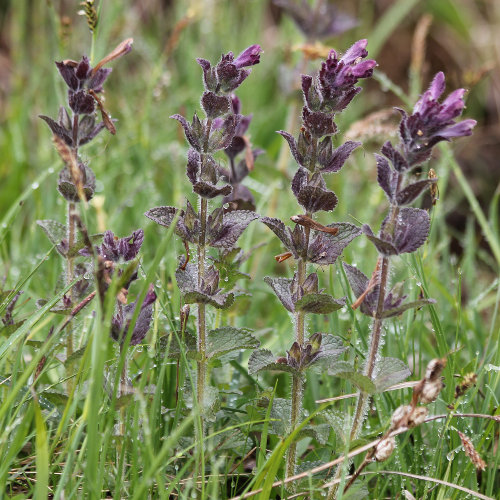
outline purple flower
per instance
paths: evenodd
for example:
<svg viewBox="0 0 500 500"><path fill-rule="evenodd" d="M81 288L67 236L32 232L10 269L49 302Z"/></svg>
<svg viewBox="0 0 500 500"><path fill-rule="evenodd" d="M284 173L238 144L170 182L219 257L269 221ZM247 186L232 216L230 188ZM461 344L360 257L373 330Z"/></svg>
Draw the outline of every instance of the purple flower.
<svg viewBox="0 0 500 500"><path fill-rule="evenodd" d="M103 90L102 86L112 70L111 68L103 68L104 64L130 52L134 40L128 39L121 43L111 52L92 68L88 58L84 55L79 62L68 60L55 63L62 77L69 88L68 90L69 102L71 109L77 114L92 114L95 108L95 101L88 91L98 93Z"/></svg>
<svg viewBox="0 0 500 500"><path fill-rule="evenodd" d="M406 151L406 157L410 166L420 163L429 157L432 147L438 142L456 137L472 135L472 128L478 123L470 118L459 122L455 121L461 114L464 108L464 99L465 89L458 89L450 93L442 103L438 102L445 89L445 75L439 71L435 76L429 88L420 98L415 105L411 115L407 115L404 111L400 110L403 116L400 126L400 132L403 145Z"/></svg>
<svg viewBox="0 0 500 500"><path fill-rule="evenodd" d="M198 64L202 67L204 85L206 90L217 94L221 93L226 94L230 93L240 86L245 79L247 78L251 71L243 68L260 63L260 54L262 51L260 45L253 45L245 49L235 60L233 52L222 54L221 59L214 68L208 60L200 58L197 59Z"/></svg>
<svg viewBox="0 0 500 500"><path fill-rule="evenodd" d="M348 49L346 53L339 59L336 51L332 50L327 59L323 64L319 73L317 91L319 94L319 101L323 107L329 109L334 112L342 111L350 102L356 94L360 92L361 88L355 86L359 79L371 77L373 73L373 69L376 65L376 61L368 59L364 60L368 53L366 49L367 43L366 38L358 41ZM303 89L307 105L313 104L314 95L310 95L310 91L312 82L306 78L303 82Z"/></svg>
<svg viewBox="0 0 500 500"><path fill-rule="evenodd" d="M157 298L152 285L151 285L145 298L140 307L140 311L134 326L130 341L130 345L137 345L144 339L149 329L153 313L153 305ZM111 324L111 337L116 341L123 342L127 335L137 304L137 300L136 302L123 306L119 302L117 314L113 316Z"/></svg>
<svg viewBox="0 0 500 500"><path fill-rule="evenodd" d="M137 229L129 237L119 238L113 234L113 232L108 230L104 234L102 245L96 247L97 254L106 260L116 262L121 261L130 261L136 257L142 245L144 238L144 231L141 229ZM80 251L80 255L89 256L90 254L87 248Z"/></svg>
<svg viewBox="0 0 500 500"><path fill-rule="evenodd" d="M260 54L262 51L261 46L256 44L249 47L240 53L236 59L235 59L233 64L239 69L257 64L260 62Z"/></svg>

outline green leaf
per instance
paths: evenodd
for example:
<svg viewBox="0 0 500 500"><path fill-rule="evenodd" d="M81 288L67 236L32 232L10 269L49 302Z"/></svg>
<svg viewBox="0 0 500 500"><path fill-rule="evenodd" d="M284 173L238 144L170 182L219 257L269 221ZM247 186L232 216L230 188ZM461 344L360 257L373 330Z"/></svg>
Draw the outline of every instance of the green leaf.
<svg viewBox="0 0 500 500"><path fill-rule="evenodd" d="M250 334L251 330L243 328L225 327L224 327L209 331L208 335L207 350L207 357L210 358L215 359L227 353L234 351L238 351L242 349L255 349L261 344L257 339Z"/></svg>
<svg viewBox="0 0 500 500"><path fill-rule="evenodd" d="M76 362L79 361L84 354L87 347L87 345L85 345L85 346L73 352L64 362L65 367L68 368Z"/></svg>
<svg viewBox="0 0 500 500"><path fill-rule="evenodd" d="M256 373L262 370L270 370L286 372L296 374L300 373L296 369L286 364L278 363L277 364L276 359L272 352L266 349L259 349L254 351L250 357L248 364L248 370L250 374Z"/></svg>
<svg viewBox="0 0 500 500"><path fill-rule="evenodd" d="M321 414L327 421L329 426L333 429L337 437L345 444L347 435L349 431L348 426L346 426L346 417L344 413L339 410L336 410L331 408L323 411Z"/></svg>
<svg viewBox="0 0 500 500"><path fill-rule="evenodd" d="M382 318L386 318L396 316L401 314L405 311L412 308L418 308L427 305L434 304L437 302L433 299L420 299L415 301L404 303L397 307L389 309L384 310L382 314Z"/></svg>
<svg viewBox="0 0 500 500"><path fill-rule="evenodd" d="M330 430L330 425L326 424L309 425L304 428L300 431L298 435L298 439L305 437L311 437L317 441L322 445L325 445L328 441Z"/></svg>
<svg viewBox="0 0 500 500"><path fill-rule="evenodd" d="M194 359L198 358L196 337L190 331L185 331L183 337L179 331L178 335L183 345L179 345L177 336L172 333L159 338L159 350L163 351L165 356L171 359L180 359L182 352L185 352L187 359Z"/></svg>
<svg viewBox="0 0 500 500"><path fill-rule="evenodd" d="M129 394L124 394L117 398L116 399L116 409L118 410L122 408L126 408L132 402L134 397L133 393L127 393Z"/></svg>
<svg viewBox="0 0 500 500"><path fill-rule="evenodd" d="M218 309L228 309L234 302L234 294L230 293L226 294L219 293L212 296L204 294L200 292L195 291L191 291L184 294L184 299L186 304L200 303L209 304L214 307Z"/></svg>
<svg viewBox="0 0 500 500"><path fill-rule="evenodd" d="M368 377L360 373L355 371L354 367L345 361L338 361L335 366L329 369L328 372L329 375L336 376L348 380L355 385L363 392L370 394L374 394L376 391L376 387L373 381Z"/></svg>
<svg viewBox="0 0 500 500"><path fill-rule="evenodd" d="M292 430L290 425L291 419L291 402L289 399L281 398L274 398L271 410L269 414L271 420L270 423L270 433L281 436L288 434ZM268 407L269 401L267 398L262 398L258 403L259 406Z"/></svg>
<svg viewBox="0 0 500 500"><path fill-rule="evenodd" d="M200 411L205 420L214 422L216 418L216 414L220 407L220 402L217 389L213 386L207 385L204 391L203 400ZM187 379L182 391L185 403L187 408L191 409L195 407L195 403L193 398L193 394L191 388L191 383Z"/></svg>
<svg viewBox="0 0 500 500"><path fill-rule="evenodd" d="M64 407L67 403L69 398L66 394L57 392L47 391L45 391L41 394L43 394L43 398L47 400L51 403L59 407Z"/></svg>
<svg viewBox="0 0 500 500"><path fill-rule="evenodd" d="M411 371L404 362L396 358L384 357L377 363L377 374L373 381L376 387L377 392L382 392L389 387L400 382L401 382L411 375Z"/></svg>
<svg viewBox="0 0 500 500"><path fill-rule="evenodd" d="M67 237L67 230L66 225L54 220L37 220L36 222L42 229L48 238L51 243L57 246L61 243L61 241Z"/></svg>
<svg viewBox="0 0 500 500"><path fill-rule="evenodd" d="M344 346L343 341L340 337L329 334L323 333L321 347L319 356L309 365L314 372L321 372L326 371L330 368L335 368L335 364L338 363L338 359L341 354L345 352L348 348Z"/></svg>
<svg viewBox="0 0 500 500"><path fill-rule="evenodd" d="M37 401L34 401L35 411L35 430L36 428L35 439L36 467L36 480L34 498L39 499L48 498L49 464L49 451L47 431L40 407Z"/></svg>
<svg viewBox="0 0 500 500"><path fill-rule="evenodd" d="M305 313L324 314L328 314L342 308L345 304L345 298L340 299L338 300L327 294L313 293L306 295L296 302L295 303L295 311L304 311Z"/></svg>
<svg viewBox="0 0 500 500"><path fill-rule="evenodd" d="M0 335L7 337L8 337L16 331L24 322L24 320L16 323L7 325L1 328L0 331Z"/></svg>

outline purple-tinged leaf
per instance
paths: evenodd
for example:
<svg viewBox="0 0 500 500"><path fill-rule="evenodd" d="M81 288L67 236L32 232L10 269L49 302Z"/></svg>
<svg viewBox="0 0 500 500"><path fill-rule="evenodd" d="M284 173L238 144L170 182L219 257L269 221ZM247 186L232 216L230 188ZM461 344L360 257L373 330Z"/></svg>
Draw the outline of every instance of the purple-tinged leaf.
<svg viewBox="0 0 500 500"><path fill-rule="evenodd" d="M319 170L324 173L334 173L339 171L354 150L361 145L361 142L348 141L342 145L334 150L329 158L327 163Z"/></svg>
<svg viewBox="0 0 500 500"><path fill-rule="evenodd" d="M327 135L331 135L335 133L337 129L336 125L331 114L324 113L320 111L312 112L306 107L304 107L302 113L302 118L304 126L311 135L316 138L320 138Z"/></svg>
<svg viewBox="0 0 500 500"><path fill-rule="evenodd" d="M74 182L73 177L68 167L66 165L60 172L58 180L58 190L63 197L68 201L75 202L79 202L80 200L78 189ZM87 202L94 196L96 181L95 175L91 168L84 164L80 163L78 166L80 171L81 178L83 185L83 191Z"/></svg>
<svg viewBox="0 0 500 500"><path fill-rule="evenodd" d="M433 299L420 299L415 301L404 303L394 308L389 309L385 309L382 315L382 318L387 318L396 316L401 314L407 310L413 308L419 308L426 305L434 304L437 302Z"/></svg>
<svg viewBox="0 0 500 500"><path fill-rule="evenodd" d="M410 166L405 159L392 145L390 141L387 141L381 149L382 154L391 162L393 166L396 171L401 172L408 169Z"/></svg>
<svg viewBox="0 0 500 500"><path fill-rule="evenodd" d="M209 223L207 244L213 247L228 250L232 249L236 243L237 240L249 224L254 220L258 218L258 216L255 212L243 210L238 210L225 213L222 219L222 225L218 224L214 224L213 226Z"/></svg>
<svg viewBox="0 0 500 500"><path fill-rule="evenodd" d="M437 183L437 178L433 178L431 179L426 179L418 181L409 185L400 191L396 195L396 201L399 206L408 204L412 202L428 187L432 184Z"/></svg>
<svg viewBox="0 0 500 500"><path fill-rule="evenodd" d="M207 199L211 199L220 196L226 196L230 195L232 191L232 187L229 185L225 185L218 187L215 185L208 182L199 181L194 183L193 187L193 191L200 196Z"/></svg>
<svg viewBox="0 0 500 500"><path fill-rule="evenodd" d="M193 126L189 124L183 116L179 114L174 114L170 118L177 120L181 125L183 127L186 138L191 146L198 152L203 152L203 135L198 133L198 130L195 130ZM195 122L195 118L193 118L193 123Z"/></svg>
<svg viewBox="0 0 500 500"><path fill-rule="evenodd" d="M307 171L304 167L299 167L292 181L291 188L294 195L298 197L301 190L307 185L309 176Z"/></svg>
<svg viewBox="0 0 500 500"><path fill-rule="evenodd" d="M294 308L291 289L292 279L286 278L277 278L265 277L264 280L271 287L286 309L291 312L294 312Z"/></svg>
<svg viewBox="0 0 500 500"><path fill-rule="evenodd" d="M158 224L167 228L169 228L178 213L180 218L184 215L184 211L171 206L162 206L149 209L144 215Z"/></svg>
<svg viewBox="0 0 500 500"><path fill-rule="evenodd" d="M421 209L405 207L400 210L396 224L393 241L394 245L397 249L398 253L410 253L415 251L425 243L430 229L430 219L427 211ZM382 233L387 223L387 218L382 224Z"/></svg>
<svg viewBox="0 0 500 500"><path fill-rule="evenodd" d="M392 170L387 159L380 155L375 154L377 165L377 181L380 186L384 191L388 197L389 201L393 201L394 195L397 188L398 177L398 173L396 171Z"/></svg>
<svg viewBox="0 0 500 500"><path fill-rule="evenodd" d="M224 120L224 121L220 127L211 131L208 145L208 152L212 153L229 147L235 135L236 129L239 123L240 115L229 114Z"/></svg>
<svg viewBox="0 0 500 500"><path fill-rule="evenodd" d="M357 298L363 294L368 286L369 280L359 269L346 263L342 263L350 285L356 297ZM376 285L365 297L360 306L361 312L372 318L376 309L379 290L379 285Z"/></svg>
<svg viewBox="0 0 500 500"><path fill-rule="evenodd" d="M297 144L295 139L292 135L285 131L278 131L276 132L286 139L289 145L292 155L297 163L301 166L305 167L305 160L302 154L298 152Z"/></svg>
<svg viewBox="0 0 500 500"><path fill-rule="evenodd" d="M334 192L311 186L305 186L300 192L297 198L300 205L308 212L314 213L320 211L332 211L336 206L338 202L338 199Z"/></svg>
<svg viewBox="0 0 500 500"><path fill-rule="evenodd" d="M370 227L366 224L364 224L361 229L362 231L367 237L375 246L380 254L386 256L390 256L399 254L397 248L390 242L382 239L374 235Z"/></svg>
<svg viewBox="0 0 500 500"><path fill-rule="evenodd" d="M286 248L294 253L294 258L299 258L295 251L295 247L292 240L292 236L290 233L290 231L280 219L267 217L262 217L260 220L270 228L280 240Z"/></svg>
<svg viewBox="0 0 500 500"><path fill-rule="evenodd" d="M53 134L61 138L67 145L72 146L73 142L69 130L68 130L48 116L43 115L39 115L39 118L43 119L47 123Z"/></svg>
<svg viewBox="0 0 500 500"><path fill-rule="evenodd" d="M329 314L341 308L345 305L345 298L339 299L334 299L331 295L316 293L305 295L295 303L295 311L302 311L306 313L319 314Z"/></svg>
<svg viewBox="0 0 500 500"><path fill-rule="evenodd" d="M230 98L227 96L219 96L214 93L209 91L205 91L202 96L201 101L201 105L207 117L212 120L229 112L230 108Z"/></svg>
<svg viewBox="0 0 500 500"><path fill-rule="evenodd" d="M350 242L361 234L360 228L354 225L347 223L332 223L326 227L335 227L339 229L335 236L324 232L314 231L314 235L308 249L308 261L321 265L328 265L333 264L342 253L344 249Z"/></svg>
<svg viewBox="0 0 500 500"><path fill-rule="evenodd" d="M51 243L57 247L61 244L61 242L67 238L67 229L65 225L57 221L53 220L37 220L36 222L42 229L48 238Z"/></svg>

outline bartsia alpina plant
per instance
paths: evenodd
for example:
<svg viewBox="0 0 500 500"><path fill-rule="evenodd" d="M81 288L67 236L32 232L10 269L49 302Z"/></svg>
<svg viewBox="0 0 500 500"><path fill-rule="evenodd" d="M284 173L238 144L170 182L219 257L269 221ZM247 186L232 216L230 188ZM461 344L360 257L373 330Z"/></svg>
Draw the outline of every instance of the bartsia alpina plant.
<svg viewBox="0 0 500 500"><path fill-rule="evenodd" d="M217 392L210 384L210 367L223 354L236 353L243 348L257 347L258 343L250 334L248 330L229 327L210 329L207 323L206 305L223 310L231 307L235 299L235 294L231 287L238 276L237 271L221 280L222 267L239 252L235 246L238 239L249 224L258 217L253 211L237 209L241 206L253 206L253 196L240 184L251 168L256 152L252 151L244 135L250 122L250 117L239 115L240 105L238 98L232 94L249 75L251 70L246 68L259 63L261 50L260 45L251 45L235 58L232 52L222 55L220 61L214 66L206 59L196 59L202 69L205 90L201 98L201 106L206 117L202 120L195 114L190 124L181 114L171 116L182 124L190 148L187 153L187 163L186 174L198 199L198 212L186 199L186 208L182 210L168 206L153 208L145 215L162 226L169 227L175 222L175 232L182 240L186 249L186 255L181 256L176 273L176 279L185 304L197 304L196 353L196 375L194 379L195 398L188 397L191 387L186 386L185 401L190 406L193 399L201 417L203 435L206 422L215 419L215 412L219 404ZM218 151L224 151L231 162L229 171L221 167L213 155ZM252 158L249 163L235 163L235 158L247 149ZM218 204L210 211L209 201L222 196L224 205ZM192 259L190 245L196 249L196 257ZM176 345L176 339L174 334L169 345ZM170 355L175 356L175 349L171 349ZM214 249L216 253L209 253L209 248ZM190 345L186 339L186 349ZM200 444L203 436L198 436ZM190 332L185 331L189 339Z"/></svg>
<svg viewBox="0 0 500 500"><path fill-rule="evenodd" d="M65 260L65 284L69 285L77 280L53 311L62 312L72 317L82 304L87 304L98 293L102 304L116 267L136 257L143 240L143 230L135 231L129 238L117 239L109 230L103 235L98 234L90 236L79 215L78 204L88 202L94 195L96 180L94 172L80 157L80 147L91 142L104 128L113 134L117 133L114 122L104 107L100 95L103 91L103 86L112 70L103 66L113 60L130 52L133 40L128 38L94 66L85 55L79 61L65 60L55 64L67 87L67 106L61 106L56 120L44 115L39 116L46 122L53 134L54 144L64 164L58 179L57 189L67 202L67 224L62 224L53 220L41 220L37 221L59 253ZM137 262L129 269L126 281L121 282L116 316L110 333L116 340L124 338L129 328L132 313L135 309L135 304L126 305L128 288L133 280L137 278ZM142 309L131 336L133 344L140 342L148 331L154 292L151 291ZM68 323L66 354L69 358L73 352L73 334L71 323ZM93 292L88 276L95 272L97 289ZM88 257L97 257L97 268L94 269L94 260ZM102 244L94 247L102 238Z"/></svg>
<svg viewBox="0 0 500 500"><path fill-rule="evenodd" d="M401 283L396 284L390 289L390 266L392 258L402 254L415 252L426 242L430 227L430 217L426 210L407 206L414 202L424 191L438 182L434 175L415 181L411 175L413 169L429 160L434 146L439 142L471 134L476 121L470 119L456 121L464 109L464 89L455 90L442 102L438 102L445 89L445 76L440 71L434 78L429 88L415 104L412 114L408 115L404 110L399 110L402 116L399 128L400 142L395 148L389 140L381 148L382 155L376 155L378 184L384 191L390 204L389 210L377 235L366 223L361 230L377 249L379 256L376 267L370 279L356 267L344 263L344 269L357 300L353 307L360 307L361 312L373 318L371 337L363 373L366 380L365 389L361 388L351 426L350 439L353 440L359 436L365 417L370 394L370 383L374 384L372 392L379 390L377 380L382 377L394 384L406 378L410 373L401 361L390 358L381 358L379 353L386 319L401 314L406 310L434 303L434 299L424 298L408 302ZM442 388L437 383L433 393L430 385L426 386L428 394L422 394L423 400L432 401ZM334 499L336 488L331 488L329 498Z"/></svg>
<svg viewBox="0 0 500 500"><path fill-rule="evenodd" d="M266 283L271 287L285 308L295 316L295 341L285 357L276 358L269 350L255 350L249 361L249 371L253 373L266 369L289 371L292 375L291 401L277 401L283 410L281 417L286 424L283 430L287 433L294 430L302 418L302 402L306 368L323 368L333 374L338 372L338 357L345 349L341 340L328 333L315 332L308 340L306 318L308 314L329 314L345 306L345 298L336 299L319 288L318 275L314 272L308 274L308 264L333 265L346 246L362 232L352 223L334 222L325 226L314 220L316 212L332 212L338 203L336 194L327 188L324 174L337 173L360 143L348 141L335 149L332 138L336 133L335 115L344 110L361 89L357 84L359 80L370 77L376 64L373 60L367 59L367 40L359 40L341 58L333 49L316 76L302 75L302 87L304 102L302 113L302 126L297 140L289 132L279 132L287 141L298 168L291 184L291 189L304 213L289 215L295 225L293 229L287 227L280 219L265 217L261 219L280 239L287 251L275 258L280 262L292 257L297 261L297 269L292 278L265 278ZM287 477L294 475L296 468L296 441L288 449L286 468Z"/></svg>

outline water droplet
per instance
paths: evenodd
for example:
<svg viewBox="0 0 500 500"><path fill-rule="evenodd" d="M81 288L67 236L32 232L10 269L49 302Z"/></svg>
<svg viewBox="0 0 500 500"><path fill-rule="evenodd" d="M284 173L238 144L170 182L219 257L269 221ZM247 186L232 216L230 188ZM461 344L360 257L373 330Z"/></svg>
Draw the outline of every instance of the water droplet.
<svg viewBox="0 0 500 500"><path fill-rule="evenodd" d="M39 188L39 184L38 182L34 182L31 184L31 188L34 190L38 189Z"/></svg>

